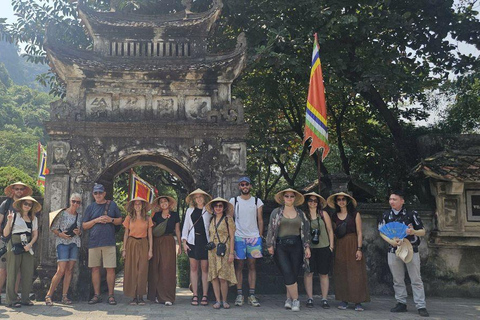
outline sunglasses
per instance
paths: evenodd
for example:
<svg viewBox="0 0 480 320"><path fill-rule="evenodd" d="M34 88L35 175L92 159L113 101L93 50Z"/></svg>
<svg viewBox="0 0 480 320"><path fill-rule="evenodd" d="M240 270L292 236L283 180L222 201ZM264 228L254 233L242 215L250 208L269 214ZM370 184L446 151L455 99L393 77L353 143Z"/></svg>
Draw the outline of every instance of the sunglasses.
<svg viewBox="0 0 480 320"><path fill-rule="evenodd" d="M13 190L18 191L23 191L26 189L24 188L13 188Z"/></svg>
<svg viewBox="0 0 480 320"><path fill-rule="evenodd" d="M217 204L215 205L214 206L214 207L223 208L223 204Z"/></svg>
<svg viewBox="0 0 480 320"><path fill-rule="evenodd" d="M284 195L284 198L295 198L295 195Z"/></svg>
<svg viewBox="0 0 480 320"><path fill-rule="evenodd" d="M105 193L103 192L93 192L94 195L99 195Z"/></svg>
<svg viewBox="0 0 480 320"><path fill-rule="evenodd" d="M72 200L70 201L74 204L76 204L80 205L81 203L81 201L76 200Z"/></svg>
<svg viewBox="0 0 480 320"><path fill-rule="evenodd" d="M23 206L32 207L33 207L33 203L23 202Z"/></svg>
<svg viewBox="0 0 480 320"><path fill-rule="evenodd" d="M337 198L336 201L347 201L347 199L345 198Z"/></svg>
<svg viewBox="0 0 480 320"><path fill-rule="evenodd" d="M240 186L243 187L250 186L250 183L246 182L244 183L240 183Z"/></svg>
<svg viewBox="0 0 480 320"><path fill-rule="evenodd" d="M318 203L318 200L314 199L310 199L306 202Z"/></svg>

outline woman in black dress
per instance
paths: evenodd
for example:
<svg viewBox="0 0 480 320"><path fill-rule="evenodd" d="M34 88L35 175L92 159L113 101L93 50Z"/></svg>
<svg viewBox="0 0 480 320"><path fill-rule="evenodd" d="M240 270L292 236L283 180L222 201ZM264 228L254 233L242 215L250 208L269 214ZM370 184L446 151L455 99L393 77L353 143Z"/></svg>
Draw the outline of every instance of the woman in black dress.
<svg viewBox="0 0 480 320"><path fill-rule="evenodd" d="M210 241L208 229L212 216L205 208L205 204L213 198L210 195L201 189L197 189L187 196L186 201L190 205L185 214L185 220L181 235L184 251L189 255L190 269L190 279L193 295L191 304L196 306L199 304L198 295L198 268L201 267L202 275L202 284L203 294L200 304L204 306L208 305L208 252L205 246Z"/></svg>

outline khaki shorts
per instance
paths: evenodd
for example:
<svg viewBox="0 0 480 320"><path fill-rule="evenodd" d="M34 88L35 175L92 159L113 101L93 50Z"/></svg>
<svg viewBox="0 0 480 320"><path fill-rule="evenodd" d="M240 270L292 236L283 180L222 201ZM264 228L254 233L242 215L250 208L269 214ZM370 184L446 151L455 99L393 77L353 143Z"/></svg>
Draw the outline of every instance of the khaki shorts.
<svg viewBox="0 0 480 320"><path fill-rule="evenodd" d="M88 268L97 267L112 268L116 268L116 246L105 246L103 247L90 248L88 252Z"/></svg>

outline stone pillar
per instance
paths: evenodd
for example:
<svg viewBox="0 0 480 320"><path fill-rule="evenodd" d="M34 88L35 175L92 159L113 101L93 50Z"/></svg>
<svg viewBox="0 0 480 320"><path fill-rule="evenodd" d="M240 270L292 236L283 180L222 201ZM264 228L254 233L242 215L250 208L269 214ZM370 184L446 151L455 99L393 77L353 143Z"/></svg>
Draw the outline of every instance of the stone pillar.
<svg viewBox="0 0 480 320"><path fill-rule="evenodd" d="M46 175L46 184L43 211L39 218L39 237L38 241L39 245L36 250L36 254L40 259L37 269L38 276L34 283L34 290L37 300L43 300L50 285L51 280L56 271L56 251L54 235L49 231L49 212L62 208L67 206L69 194L69 182L70 178L68 174L52 174Z"/></svg>

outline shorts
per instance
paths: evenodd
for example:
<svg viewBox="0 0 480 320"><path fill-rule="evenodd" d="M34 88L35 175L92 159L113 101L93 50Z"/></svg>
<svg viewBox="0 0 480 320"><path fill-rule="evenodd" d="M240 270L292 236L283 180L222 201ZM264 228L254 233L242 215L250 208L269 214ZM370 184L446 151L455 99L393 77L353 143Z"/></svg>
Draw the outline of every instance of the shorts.
<svg viewBox="0 0 480 320"><path fill-rule="evenodd" d="M235 259L243 260L249 258L253 258L255 259L263 257L262 252L262 237L254 238L244 238L235 236Z"/></svg>
<svg viewBox="0 0 480 320"><path fill-rule="evenodd" d="M65 244L59 244L57 247L57 262L76 261L78 257L79 249L75 243L71 243L67 245Z"/></svg>
<svg viewBox="0 0 480 320"><path fill-rule="evenodd" d="M188 257L197 260L208 260L208 251L205 247L207 243L207 240L206 235L197 235L196 233L195 238L195 245L188 243L186 244L188 245L190 249L187 253Z"/></svg>
<svg viewBox="0 0 480 320"><path fill-rule="evenodd" d="M0 258L0 269L2 269L6 270L6 263L7 259L7 255L6 253L1 257ZM0 239L0 248L3 248L5 246L5 242L4 241Z"/></svg>
<svg viewBox="0 0 480 320"><path fill-rule="evenodd" d="M116 246L105 246L103 247L90 248L88 252L88 268L97 267L112 268L116 268ZM103 266L102 264L103 261Z"/></svg>
<svg viewBox="0 0 480 320"><path fill-rule="evenodd" d="M311 252L311 256L309 260L310 272L322 275L328 275L332 261L332 252L328 246L323 248L310 248Z"/></svg>

